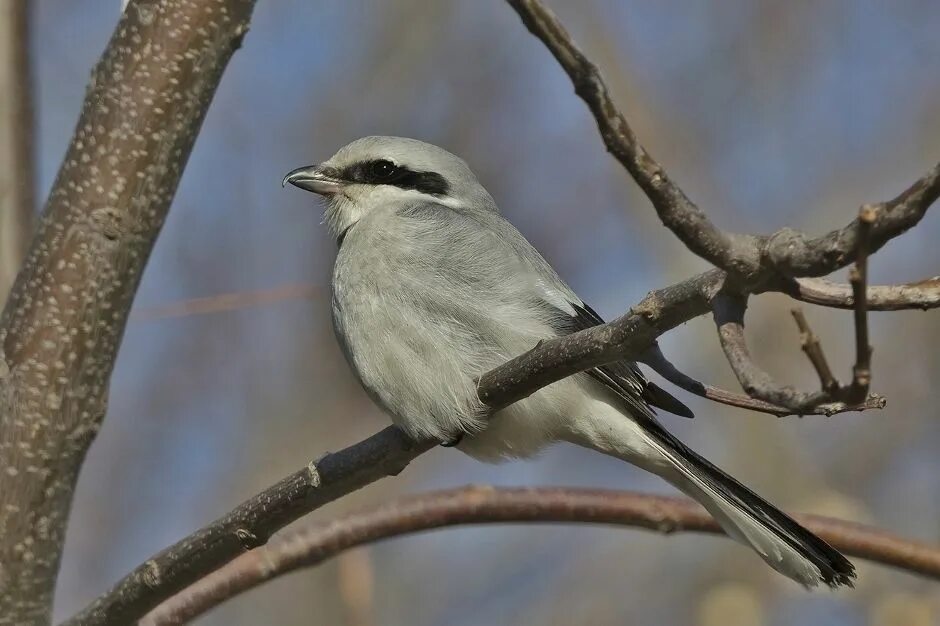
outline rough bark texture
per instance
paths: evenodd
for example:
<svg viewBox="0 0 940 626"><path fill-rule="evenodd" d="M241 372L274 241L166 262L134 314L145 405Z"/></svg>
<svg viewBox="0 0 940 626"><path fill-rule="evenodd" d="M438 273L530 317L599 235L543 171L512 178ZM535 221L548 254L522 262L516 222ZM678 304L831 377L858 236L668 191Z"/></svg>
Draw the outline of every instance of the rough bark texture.
<svg viewBox="0 0 940 626"><path fill-rule="evenodd" d="M253 2L249 0L144 0L132 2L122 17L91 79L78 124L47 203L35 237L0 320L0 544L0 624L47 623L73 489L83 458L104 417L110 375L136 287L164 219L201 123L224 68L247 29Z"/></svg>
<svg viewBox="0 0 940 626"><path fill-rule="evenodd" d="M0 304L5 300L24 257L31 238L35 205L34 186L33 125L30 81L31 70L29 52L29 8L27 0L6 0L0 4Z"/></svg>

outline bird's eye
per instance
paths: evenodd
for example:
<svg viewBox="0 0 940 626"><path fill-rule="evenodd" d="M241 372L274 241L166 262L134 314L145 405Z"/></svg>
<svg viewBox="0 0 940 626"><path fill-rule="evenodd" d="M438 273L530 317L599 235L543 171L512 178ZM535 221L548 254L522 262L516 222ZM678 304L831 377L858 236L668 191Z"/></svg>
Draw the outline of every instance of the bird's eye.
<svg viewBox="0 0 940 626"><path fill-rule="evenodd" d="M393 179L399 172L399 168L393 163L387 160L378 160L371 163L369 170L372 178L377 182L387 181Z"/></svg>

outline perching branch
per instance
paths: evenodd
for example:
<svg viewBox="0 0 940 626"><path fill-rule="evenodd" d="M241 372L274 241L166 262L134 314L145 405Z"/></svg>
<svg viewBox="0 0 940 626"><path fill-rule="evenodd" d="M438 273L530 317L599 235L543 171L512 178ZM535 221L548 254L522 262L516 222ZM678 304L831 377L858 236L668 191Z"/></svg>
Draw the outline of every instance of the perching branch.
<svg viewBox="0 0 940 626"><path fill-rule="evenodd" d="M147 259L161 227L201 123L227 63L247 29L253 0L164 0L160 2L133 2L123 14L92 76L77 127L49 197L27 257L0 318L0 548L0 622L47 624L75 480L86 452L103 420L110 376L135 291Z"/></svg>
<svg viewBox="0 0 940 626"><path fill-rule="evenodd" d="M398 474L410 461L440 443L436 441L413 442L392 426L359 443L315 461L250 499L226 515L147 560L64 625L89 626L132 622L166 599L248 550L264 544L276 530L325 504L387 476ZM657 336L709 310L711 301L723 284L724 273L714 269L670 287L652 292L627 314L610 323L564 337L545 341L526 353L481 376L478 393L494 411L572 373L645 351Z"/></svg>
<svg viewBox="0 0 940 626"><path fill-rule="evenodd" d="M573 522L614 525L639 528L661 533L694 532L721 534L721 529L702 507L687 499L628 492L569 488L500 488L485 486L470 486L404 497L292 533L269 546L248 552L159 605L140 622L142 626L168 626L186 623L233 597L273 579L303 568L314 566L352 547L426 530L465 524ZM940 547L908 540L873 527L820 516L796 515L799 521L836 548L848 554L929 578L940 579Z"/></svg>

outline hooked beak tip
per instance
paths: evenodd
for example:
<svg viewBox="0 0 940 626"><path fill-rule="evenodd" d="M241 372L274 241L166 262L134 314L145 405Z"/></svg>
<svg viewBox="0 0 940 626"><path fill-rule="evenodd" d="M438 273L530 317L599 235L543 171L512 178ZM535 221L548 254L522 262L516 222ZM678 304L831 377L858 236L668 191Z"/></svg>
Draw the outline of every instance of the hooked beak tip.
<svg viewBox="0 0 940 626"><path fill-rule="evenodd" d="M289 183L301 189L322 195L331 195L337 193L342 189L343 181L333 175L330 169L319 166L304 166L291 171L282 180L282 187Z"/></svg>

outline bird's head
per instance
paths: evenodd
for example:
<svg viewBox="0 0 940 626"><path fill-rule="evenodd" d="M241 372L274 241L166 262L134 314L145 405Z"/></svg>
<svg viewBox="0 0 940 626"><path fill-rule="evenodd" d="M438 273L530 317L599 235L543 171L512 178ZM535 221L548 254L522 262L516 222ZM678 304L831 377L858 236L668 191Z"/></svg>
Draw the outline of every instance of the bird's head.
<svg viewBox="0 0 940 626"><path fill-rule="evenodd" d="M392 204L404 205L418 201L431 201L455 207L461 206L495 210L495 203L463 160L439 147L413 139L384 136L372 136L359 139L345 146L324 163L298 168L288 173L282 182L323 196L327 200L326 221L335 236L342 233L375 208Z"/></svg>

